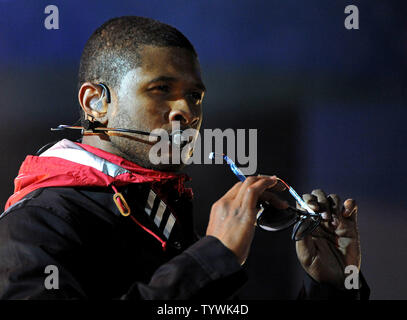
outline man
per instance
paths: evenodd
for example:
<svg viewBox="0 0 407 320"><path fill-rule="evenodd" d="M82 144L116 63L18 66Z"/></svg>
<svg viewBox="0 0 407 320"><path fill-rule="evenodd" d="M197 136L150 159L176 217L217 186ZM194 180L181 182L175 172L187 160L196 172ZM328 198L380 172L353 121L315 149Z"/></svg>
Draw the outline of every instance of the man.
<svg viewBox="0 0 407 320"><path fill-rule="evenodd" d="M238 182L212 206L206 236L198 240L193 231L191 199L191 191L183 186L188 177L177 172L182 168L182 164L170 163L152 164L149 155L154 143L141 134L113 131L98 131L94 127L135 129L147 132L159 128L171 134L172 123L179 122L181 129L200 129L205 88L201 79L197 55L192 45L177 29L151 19L136 17L120 17L108 21L96 30L86 44L80 63L78 96L85 128L81 144L64 139L38 156L27 156L15 181L15 193L8 201L0 222L0 297L4 299L59 299L82 298L139 299L171 299L230 298L246 280L243 265L248 255L254 232L258 199L268 199L277 207L286 207L285 203L275 198L270 190L279 191L276 177L249 177L244 183ZM303 299L339 297L358 298L368 289L363 281L361 290L345 290L345 266L354 265L360 269L360 252L356 218L357 207L353 200L346 200L343 206L336 195L326 196L320 189L303 197L313 209L324 213L325 220L314 234L297 243L298 257L309 276L300 295ZM176 144L170 143L167 158Z"/></svg>

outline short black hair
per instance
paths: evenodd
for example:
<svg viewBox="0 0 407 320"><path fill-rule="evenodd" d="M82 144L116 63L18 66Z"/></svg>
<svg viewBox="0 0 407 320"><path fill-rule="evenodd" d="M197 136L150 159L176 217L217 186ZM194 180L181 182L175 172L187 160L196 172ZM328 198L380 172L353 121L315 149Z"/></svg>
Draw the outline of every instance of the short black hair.
<svg viewBox="0 0 407 320"><path fill-rule="evenodd" d="M141 65L139 50L143 45L150 45L160 47L175 47L184 48L190 51L197 58L197 53L188 39L177 29L169 25L150 18L134 16L123 16L108 20L95 30L85 45L81 58L80 63L78 79L78 90L84 82L101 82L105 84L109 87L117 88L123 76L132 69Z"/></svg>

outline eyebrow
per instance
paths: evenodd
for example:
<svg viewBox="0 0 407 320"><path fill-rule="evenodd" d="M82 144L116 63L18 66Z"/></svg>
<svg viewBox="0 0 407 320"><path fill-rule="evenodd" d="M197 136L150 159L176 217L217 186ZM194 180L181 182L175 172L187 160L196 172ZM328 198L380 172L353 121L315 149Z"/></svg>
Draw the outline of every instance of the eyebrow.
<svg viewBox="0 0 407 320"><path fill-rule="evenodd" d="M163 81L164 82L174 82L178 81L178 79L174 77L164 76L160 76L158 77L153 79L148 82L148 84L152 84L151 83ZM195 82L194 86L201 90L206 92L206 88L204 84L200 82L196 83Z"/></svg>

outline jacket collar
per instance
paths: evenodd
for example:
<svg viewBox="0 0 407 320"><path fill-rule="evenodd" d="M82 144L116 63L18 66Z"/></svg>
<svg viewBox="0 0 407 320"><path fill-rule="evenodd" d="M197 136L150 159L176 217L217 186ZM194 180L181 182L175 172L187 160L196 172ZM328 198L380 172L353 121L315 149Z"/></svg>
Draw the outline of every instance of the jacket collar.
<svg viewBox="0 0 407 320"><path fill-rule="evenodd" d="M187 197L192 198L192 190L184 187L184 183L191 179L185 174L181 174L157 171L149 169L143 168L123 158L100 149L87 145L73 142L67 139L63 139L47 150L38 156L27 156L20 168L18 176L15 179L15 186L14 193L8 200L5 207L5 211L11 205L17 202L29 193L37 189L45 187L68 187L90 186L107 187L112 185L121 186L136 183L150 183L158 189L162 186L171 189L175 189L179 195L185 194Z"/></svg>

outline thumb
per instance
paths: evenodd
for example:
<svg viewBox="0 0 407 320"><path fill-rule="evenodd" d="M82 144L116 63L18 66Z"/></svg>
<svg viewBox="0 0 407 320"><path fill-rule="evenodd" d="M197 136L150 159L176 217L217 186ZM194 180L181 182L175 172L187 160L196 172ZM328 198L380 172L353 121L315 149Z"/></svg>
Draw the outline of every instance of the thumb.
<svg viewBox="0 0 407 320"><path fill-rule="evenodd" d="M298 258L301 264L305 267L309 267L311 264L316 254L316 247L311 235L307 235L302 239L298 241L296 241L296 250Z"/></svg>

